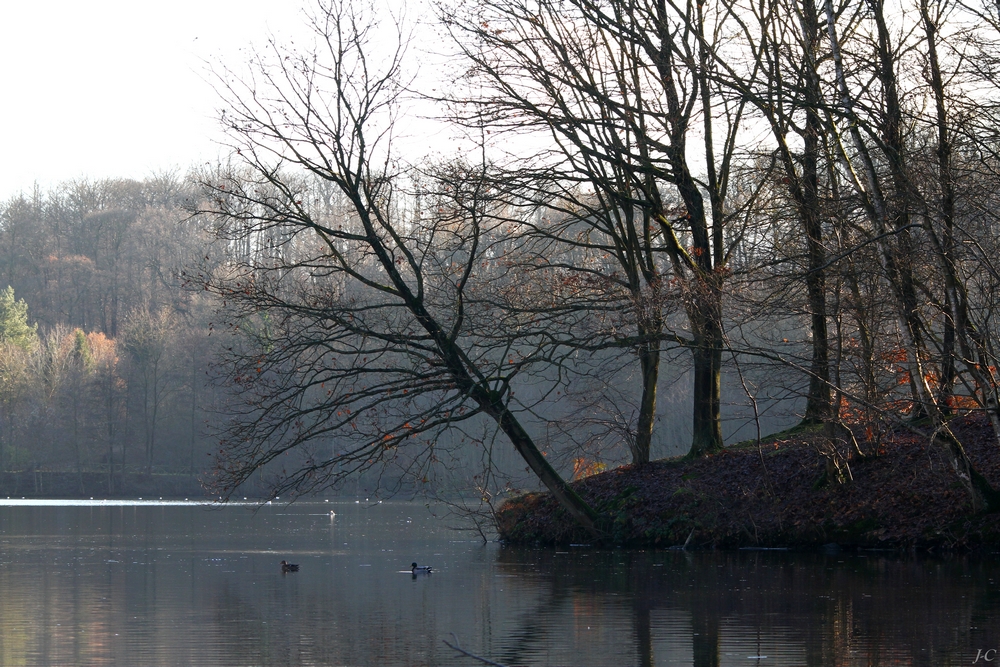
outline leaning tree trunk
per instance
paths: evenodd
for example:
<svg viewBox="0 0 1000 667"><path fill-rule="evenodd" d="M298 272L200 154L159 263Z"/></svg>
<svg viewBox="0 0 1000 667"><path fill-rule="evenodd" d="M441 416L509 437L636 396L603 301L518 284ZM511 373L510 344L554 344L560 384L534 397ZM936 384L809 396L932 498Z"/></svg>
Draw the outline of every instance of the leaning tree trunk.
<svg viewBox="0 0 1000 667"><path fill-rule="evenodd" d="M466 366L467 358L454 337L447 335L438 320L427 310L421 297L413 293L396 267L395 263L375 233L371 220L362 212L361 218L366 227L369 244L410 312L434 341L441 360L459 387L469 395L487 415L494 420L529 467L567 512L596 539L603 535L598 523L601 516L570 487L546 459L524 427L508 408L499 392L492 390L484 380L477 380Z"/></svg>
<svg viewBox="0 0 1000 667"><path fill-rule="evenodd" d="M509 439L514 447L535 474L572 518L596 538L601 536L598 513L577 494L558 473L538 449L533 440L517 419L503 403L501 397L494 392L488 392L479 387L473 395L486 414L493 418Z"/></svg>

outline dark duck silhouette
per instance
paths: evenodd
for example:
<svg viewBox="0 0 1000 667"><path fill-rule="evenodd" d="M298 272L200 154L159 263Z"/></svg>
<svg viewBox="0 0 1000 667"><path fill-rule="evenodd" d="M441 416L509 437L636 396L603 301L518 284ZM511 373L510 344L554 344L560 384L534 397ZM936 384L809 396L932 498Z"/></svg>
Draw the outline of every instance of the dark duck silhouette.
<svg viewBox="0 0 1000 667"><path fill-rule="evenodd" d="M428 574L432 572L432 567L427 565L418 566L417 562L413 562L411 566L411 570L413 574Z"/></svg>
<svg viewBox="0 0 1000 667"><path fill-rule="evenodd" d="M289 563L284 560L283 559L280 563L282 573L293 572L299 571L300 565L296 564Z"/></svg>

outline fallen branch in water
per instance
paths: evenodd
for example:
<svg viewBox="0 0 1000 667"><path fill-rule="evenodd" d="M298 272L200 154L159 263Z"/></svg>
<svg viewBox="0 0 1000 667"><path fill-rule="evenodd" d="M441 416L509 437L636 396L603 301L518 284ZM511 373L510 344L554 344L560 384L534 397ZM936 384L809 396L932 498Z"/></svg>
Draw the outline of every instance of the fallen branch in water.
<svg viewBox="0 0 1000 667"><path fill-rule="evenodd" d="M442 640L448 647L466 656L495 667L508 667L505 665L474 654L462 648L455 633L450 633L454 641L454 645L446 640Z"/></svg>

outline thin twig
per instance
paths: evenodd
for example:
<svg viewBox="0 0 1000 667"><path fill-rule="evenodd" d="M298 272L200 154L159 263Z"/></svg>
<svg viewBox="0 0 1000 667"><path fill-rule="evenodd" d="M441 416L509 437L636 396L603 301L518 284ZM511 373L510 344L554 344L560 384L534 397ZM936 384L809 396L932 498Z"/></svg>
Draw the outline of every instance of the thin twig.
<svg viewBox="0 0 1000 667"><path fill-rule="evenodd" d="M490 660L474 654L462 648L455 633L450 633L454 640L454 645L446 640L442 640L448 647L466 656L495 667L508 667L502 663L501 663Z"/></svg>

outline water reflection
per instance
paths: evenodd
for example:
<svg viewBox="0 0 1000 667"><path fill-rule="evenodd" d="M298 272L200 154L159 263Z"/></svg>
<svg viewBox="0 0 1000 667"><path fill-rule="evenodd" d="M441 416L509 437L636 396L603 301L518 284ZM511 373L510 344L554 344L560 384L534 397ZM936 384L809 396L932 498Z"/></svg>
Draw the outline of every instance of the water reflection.
<svg viewBox="0 0 1000 667"><path fill-rule="evenodd" d="M704 666L748 663L792 665L971 664L978 649L996 646L1000 605L995 583L998 569L996 560L960 558L933 560L870 554L830 556L781 553L698 553L556 552L504 549L497 556L504 572L536 574L524 592L537 596L534 608L523 613L519 628L510 633L500 654L502 662L527 663L538 647L559 644L557 633L573 633L570 645L583 653L599 651L609 628L622 629L624 619L629 615L634 642L633 665L685 664ZM573 656L559 656L558 660L573 665Z"/></svg>
<svg viewBox="0 0 1000 667"><path fill-rule="evenodd" d="M882 554L816 555L773 552L706 553L520 549L478 544L432 518L422 506L392 503L374 507L333 503L287 507L209 509L193 505L0 506L0 665L235 665L471 665L441 643L455 633L467 650L510 665L968 665L979 650L999 647L1000 596L997 592L998 561L990 558L920 559ZM412 561L434 565L433 574L414 577L408 567ZM302 565L300 573L282 573L278 564L284 558Z"/></svg>

